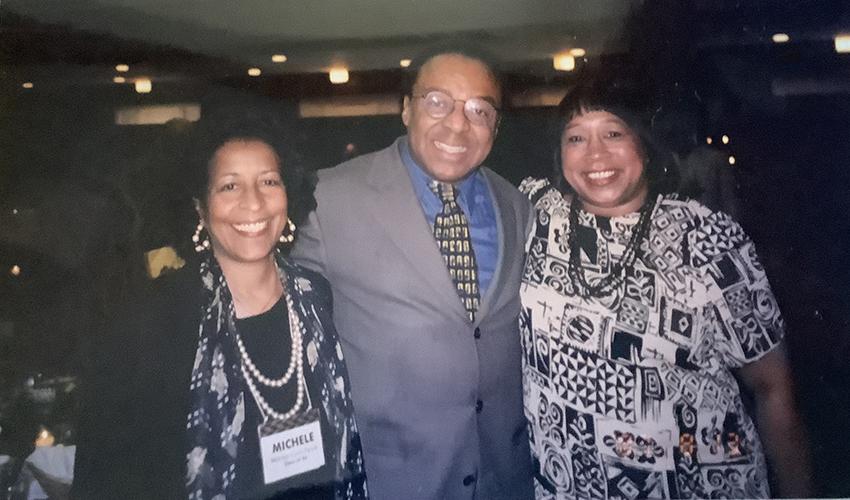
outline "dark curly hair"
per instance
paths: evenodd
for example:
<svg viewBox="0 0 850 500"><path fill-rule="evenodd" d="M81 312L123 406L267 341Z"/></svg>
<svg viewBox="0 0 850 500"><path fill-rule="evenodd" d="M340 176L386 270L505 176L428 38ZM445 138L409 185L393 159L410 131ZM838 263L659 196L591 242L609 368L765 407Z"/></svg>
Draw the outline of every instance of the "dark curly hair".
<svg viewBox="0 0 850 500"><path fill-rule="evenodd" d="M184 164L189 167L186 178L188 194L200 204L201 209L206 211L209 194L209 176L213 158L218 150L226 143L237 140L250 141L259 141L271 147L277 157L281 175L286 191L289 218L297 225L305 221L309 213L317 207L314 193L316 182L315 172L306 167L294 144L295 134L277 116L262 110L247 109L243 108L218 110L203 119L196 130Z"/></svg>
<svg viewBox="0 0 850 500"><path fill-rule="evenodd" d="M564 193L572 193L572 189L564 178L561 155L561 140L565 128L573 118L592 111L605 111L615 115L625 122L638 138L646 158L646 165L644 173L650 192L654 194L674 192L678 183L678 173L672 153L653 133L652 122L657 107L653 105L654 100L652 92L639 85L622 81L592 80L578 83L570 89L561 101L557 109L558 117L558 131L555 149L555 159L551 180L554 186Z"/></svg>

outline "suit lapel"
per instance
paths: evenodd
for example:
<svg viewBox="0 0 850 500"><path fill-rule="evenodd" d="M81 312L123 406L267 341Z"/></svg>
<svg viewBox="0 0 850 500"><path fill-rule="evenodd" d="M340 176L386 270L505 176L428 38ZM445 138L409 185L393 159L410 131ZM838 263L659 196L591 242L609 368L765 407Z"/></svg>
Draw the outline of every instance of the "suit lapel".
<svg viewBox="0 0 850 500"><path fill-rule="evenodd" d="M408 261L412 271L418 273L424 281L435 291L429 299L441 302L443 307L465 318L466 312L457 294L441 254L434 240L430 223L426 219L412 186L409 175L401 160L397 142L377 156L368 174L367 182L374 191L367 204L371 212L372 220L382 229L390 243L397 247Z"/></svg>
<svg viewBox="0 0 850 500"><path fill-rule="evenodd" d="M493 173L487 169L481 168L494 205L498 235L499 252L494 274L488 287L487 291L482 299L476 318L476 325L482 321L493 307L500 296L499 292L505 288L504 283L513 259L517 252L516 215L513 208L500 191L497 190L491 178Z"/></svg>

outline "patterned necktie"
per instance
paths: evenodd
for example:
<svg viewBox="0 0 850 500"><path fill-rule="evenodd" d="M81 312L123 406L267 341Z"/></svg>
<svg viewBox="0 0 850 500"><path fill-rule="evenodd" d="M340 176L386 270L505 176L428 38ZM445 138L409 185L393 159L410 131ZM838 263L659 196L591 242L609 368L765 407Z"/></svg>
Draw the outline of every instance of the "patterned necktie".
<svg viewBox="0 0 850 500"><path fill-rule="evenodd" d="M470 321L474 321L475 313L479 306L480 297L478 288L477 265L471 242L467 220L456 199L455 187L450 184L433 181L429 184L431 189L443 202L442 211L437 213L434 223L434 235L447 267L463 304L469 315Z"/></svg>

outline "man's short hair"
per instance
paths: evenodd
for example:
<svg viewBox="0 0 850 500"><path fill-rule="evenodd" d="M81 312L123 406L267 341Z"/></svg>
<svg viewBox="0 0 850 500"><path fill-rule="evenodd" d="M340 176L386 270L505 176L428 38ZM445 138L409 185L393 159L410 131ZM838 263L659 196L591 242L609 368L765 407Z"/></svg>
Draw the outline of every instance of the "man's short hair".
<svg viewBox="0 0 850 500"><path fill-rule="evenodd" d="M488 70L498 90L502 95L502 84L498 59L490 52L481 46L466 42L450 41L432 45L412 59L411 64L406 68L403 79L402 96L408 96L412 95L414 85L418 79L421 69L425 64L436 56L454 54L481 62Z"/></svg>

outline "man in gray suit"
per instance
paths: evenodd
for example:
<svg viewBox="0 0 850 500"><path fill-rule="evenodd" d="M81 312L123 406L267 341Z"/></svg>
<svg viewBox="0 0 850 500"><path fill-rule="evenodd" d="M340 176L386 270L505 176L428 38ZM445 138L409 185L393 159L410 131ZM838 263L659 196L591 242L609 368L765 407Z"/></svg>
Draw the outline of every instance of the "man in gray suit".
<svg viewBox="0 0 850 500"><path fill-rule="evenodd" d="M456 499L524 499L533 497L527 435L522 407L520 338L517 323L524 243L532 217L529 204L511 184L481 164L490 152L496 133L501 94L496 74L481 56L454 50L432 54L413 67L415 78L403 101L402 119L409 132L386 149L351 160L320 174L316 194L318 207L302 230L292 255L303 264L324 273L334 288L334 317L345 351L371 495L375 500ZM458 241L444 241L449 234Z"/></svg>

